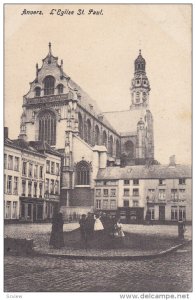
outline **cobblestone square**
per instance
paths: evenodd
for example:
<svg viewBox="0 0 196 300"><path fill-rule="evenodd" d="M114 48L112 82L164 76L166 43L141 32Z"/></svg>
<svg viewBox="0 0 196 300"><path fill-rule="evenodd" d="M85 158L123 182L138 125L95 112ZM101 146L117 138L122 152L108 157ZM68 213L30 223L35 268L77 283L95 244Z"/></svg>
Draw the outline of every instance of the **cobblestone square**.
<svg viewBox="0 0 196 300"><path fill-rule="evenodd" d="M192 288L192 265L191 246L189 245L180 250L161 258L149 260L125 261L116 261L84 260L41 257L34 257L6 256L4 261L5 265L4 292L191 292Z"/></svg>
<svg viewBox="0 0 196 300"><path fill-rule="evenodd" d="M192 249L191 242L178 250L163 257L159 257L151 259L127 260L114 260L110 259L102 261L99 258L91 260L79 259L68 259L60 257L16 256L7 254L4 258L5 267L4 278L4 288L5 292L93 292L190 292L192 289ZM36 238L50 233L51 228L51 224L31 224L27 225L5 225L5 235L18 238L22 236L30 238ZM176 226L160 226L124 225L126 232L134 232L138 234L144 233L147 235L153 235L154 237L167 235L171 237L176 237L177 231ZM78 223L73 223L69 224L64 224L64 231L68 231L78 228ZM191 227L187 227L186 238L191 238Z"/></svg>

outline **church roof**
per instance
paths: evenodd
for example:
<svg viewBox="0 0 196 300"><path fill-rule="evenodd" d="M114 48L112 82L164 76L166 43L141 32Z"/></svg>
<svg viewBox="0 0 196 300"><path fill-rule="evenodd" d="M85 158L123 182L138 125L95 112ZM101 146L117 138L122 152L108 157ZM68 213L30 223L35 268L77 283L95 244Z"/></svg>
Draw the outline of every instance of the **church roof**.
<svg viewBox="0 0 196 300"><path fill-rule="evenodd" d="M107 115L105 118L105 116L100 109L95 100L90 97L78 84L71 79L70 80L70 84L73 88L78 90L78 91L81 96L80 101L77 103L82 107L97 118L99 119L99 116L103 114L104 116L102 117L104 118L99 121L102 123L106 126L113 131L118 134L118 128L115 128L107 118ZM65 74L64 73L65 77L69 77Z"/></svg>
<svg viewBox="0 0 196 300"><path fill-rule="evenodd" d="M132 110L121 111L117 111L105 112L103 113L116 130L118 130L123 136L126 135L130 134L131 135L136 135L137 133L137 125L141 118L144 118L145 112L146 114L146 109L134 109Z"/></svg>
<svg viewBox="0 0 196 300"><path fill-rule="evenodd" d="M148 167L149 166L127 166L122 168L120 167L108 167L105 169L99 169L96 180L114 180L123 179L121 180L128 179L162 179L183 178L192 178L191 167L190 165L182 165L178 164L174 166L164 165L152 165Z"/></svg>

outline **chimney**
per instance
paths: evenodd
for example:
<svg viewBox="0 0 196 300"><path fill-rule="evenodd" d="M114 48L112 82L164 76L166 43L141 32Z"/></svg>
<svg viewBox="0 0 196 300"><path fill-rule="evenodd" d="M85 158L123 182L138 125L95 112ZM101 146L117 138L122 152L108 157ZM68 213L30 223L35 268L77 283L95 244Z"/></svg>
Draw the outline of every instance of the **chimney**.
<svg viewBox="0 0 196 300"><path fill-rule="evenodd" d="M169 166L175 166L176 164L175 159L175 155L171 155L173 156L170 156L169 161Z"/></svg>
<svg viewBox="0 0 196 300"><path fill-rule="evenodd" d="M8 138L8 127L4 127L4 138Z"/></svg>

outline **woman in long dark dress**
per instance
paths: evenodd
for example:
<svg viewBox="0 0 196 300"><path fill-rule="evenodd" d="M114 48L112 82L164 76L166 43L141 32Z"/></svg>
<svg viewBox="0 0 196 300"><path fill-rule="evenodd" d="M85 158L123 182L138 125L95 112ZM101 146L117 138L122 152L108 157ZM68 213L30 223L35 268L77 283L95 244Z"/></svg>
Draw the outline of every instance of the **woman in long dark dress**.
<svg viewBox="0 0 196 300"><path fill-rule="evenodd" d="M62 213L58 212L53 218L52 225L52 231L51 233L49 245L51 245L55 248L60 248L64 246L63 228L63 223L64 225Z"/></svg>

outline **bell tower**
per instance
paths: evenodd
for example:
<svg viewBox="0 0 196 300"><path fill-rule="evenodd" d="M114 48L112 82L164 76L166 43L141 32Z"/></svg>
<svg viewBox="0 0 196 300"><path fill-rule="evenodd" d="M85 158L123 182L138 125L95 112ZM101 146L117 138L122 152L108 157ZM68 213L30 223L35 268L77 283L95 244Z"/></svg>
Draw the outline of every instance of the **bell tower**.
<svg viewBox="0 0 196 300"><path fill-rule="evenodd" d="M146 62L144 58L143 58L141 54L141 50L139 50L139 54L134 63L134 77L132 80L130 89L132 102L130 108L131 109L143 108L148 108L149 104L149 99L150 85L148 79L146 75Z"/></svg>

